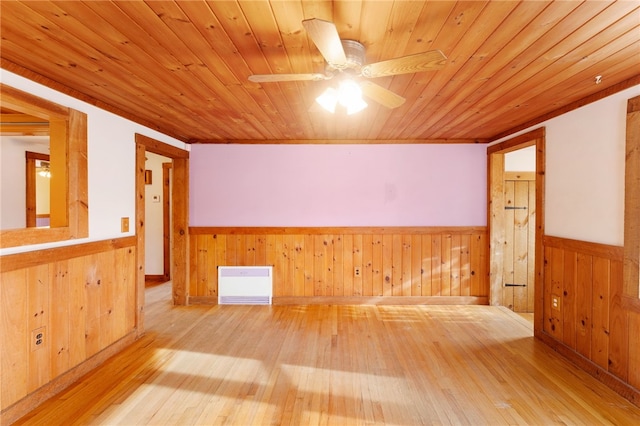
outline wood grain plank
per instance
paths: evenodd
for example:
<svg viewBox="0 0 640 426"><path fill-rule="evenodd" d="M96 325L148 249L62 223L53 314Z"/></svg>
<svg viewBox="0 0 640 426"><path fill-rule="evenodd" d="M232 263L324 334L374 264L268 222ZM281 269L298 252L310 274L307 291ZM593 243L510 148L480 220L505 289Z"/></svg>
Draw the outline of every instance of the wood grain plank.
<svg viewBox="0 0 640 426"><path fill-rule="evenodd" d="M28 268L25 282L26 286L28 330L32 333L28 335L29 347L31 348L28 353L28 367L27 389L30 393L50 380L51 376L50 359L50 349L51 345L50 340L46 335L52 332L50 324L50 320L49 303L51 286L49 264ZM44 332L45 336L41 346L37 346L31 341L35 338L31 334L38 330Z"/></svg>
<svg viewBox="0 0 640 426"><path fill-rule="evenodd" d="M411 235L411 258L410 262L411 268L411 296L422 296L422 235Z"/></svg>
<svg viewBox="0 0 640 426"><path fill-rule="evenodd" d="M324 258L325 280L325 295L333 295L334 279L333 269L334 267L334 242L334 235L326 235L323 242L324 251L323 260Z"/></svg>
<svg viewBox="0 0 640 426"><path fill-rule="evenodd" d="M640 388L640 340L630 338L629 341L628 355L629 375L628 383L636 388ZM628 330L629 336L636 336L640 335L640 313L636 312L629 312L629 326Z"/></svg>
<svg viewBox="0 0 640 426"><path fill-rule="evenodd" d="M451 235L451 267L450 271L451 281L451 289L450 296L461 296L461 270L463 265L461 258L461 235Z"/></svg>
<svg viewBox="0 0 640 426"><path fill-rule="evenodd" d="M359 296L363 295L363 239L363 235L354 235L353 240L353 266L360 268L360 273L358 277L354 274L353 283L353 295Z"/></svg>
<svg viewBox="0 0 640 426"><path fill-rule="evenodd" d="M629 345L634 335L629 334L629 312L624 309L622 305L622 298L624 294L623 285L623 262L613 260L610 264L610 290L609 323L607 330L609 330L608 367L608 371L625 382L629 382L628 378L629 364Z"/></svg>
<svg viewBox="0 0 640 426"><path fill-rule="evenodd" d="M28 359L30 347L25 344L26 336L30 334L29 323L25 320L28 316L28 298L27 287L17 283L26 283L26 270L17 270L8 272L2 272L1 276L3 285L0 286L2 308L0 328L0 336L3 344L1 363L3 379L0 384L1 400L4 407L10 406L28 393L28 384L29 372L28 365L24 360Z"/></svg>
<svg viewBox="0 0 640 426"><path fill-rule="evenodd" d="M293 275L294 283L294 295L301 296L305 296L305 239L304 235L298 235L294 235L293 242L293 247L294 277Z"/></svg>
<svg viewBox="0 0 640 426"><path fill-rule="evenodd" d="M393 287L392 283L393 271L393 236L385 234L382 237L382 264L383 286L383 296L389 296L393 295Z"/></svg>
<svg viewBox="0 0 640 426"><path fill-rule="evenodd" d="M592 269L593 257L579 252L577 256L577 273L576 284L577 292L576 296L577 310L577 322L576 350L582 355L589 359L591 358L592 325L593 317L592 307L593 293L593 273Z"/></svg>
<svg viewBox="0 0 640 426"><path fill-rule="evenodd" d="M276 267L278 260L278 255L276 246L277 242L276 235L267 235L265 239L266 239L266 264L274 267L273 276L274 292L275 294L275 287L277 280L282 280L280 271Z"/></svg>
<svg viewBox="0 0 640 426"><path fill-rule="evenodd" d="M391 271L391 294L394 296L403 296L402 266L403 251L402 240L402 235L394 234L391 240L392 248Z"/></svg>
<svg viewBox="0 0 640 426"><path fill-rule="evenodd" d="M207 258L206 269L207 279L203 290L205 295L217 297L218 281L218 268L219 264L217 263L218 253L217 254L218 246L218 241L212 236L207 236L206 240L207 248Z"/></svg>
<svg viewBox="0 0 640 426"><path fill-rule="evenodd" d="M216 256L215 261L216 267L222 266L226 266L227 252L227 235L214 235L213 238L216 243ZM270 253L272 254L274 250L269 250L269 240L268 235L265 239L265 259L268 259ZM217 269L214 278L215 284L211 286L215 289L215 296L218 297L218 285L219 285ZM272 265L275 263L273 261L269 262L265 260L265 265Z"/></svg>
<svg viewBox="0 0 640 426"><path fill-rule="evenodd" d="M372 296L382 296L383 294L384 273L383 268L383 236L379 234L374 234L372 237L372 245L373 243L372 252Z"/></svg>
<svg viewBox="0 0 640 426"><path fill-rule="evenodd" d="M432 296L432 278L433 274L432 259L432 242L431 244L432 237L429 235L421 235L421 246L422 250L421 257L421 296Z"/></svg>
<svg viewBox="0 0 640 426"><path fill-rule="evenodd" d="M512 181L504 181L504 204L505 208L504 213L504 234L505 242L503 246L503 267L501 287L502 289L502 305L508 307L513 310L514 298L514 288L506 285L515 283L514 271L515 261L515 230L516 226L515 219L515 210L510 208L516 207L515 200L515 183Z"/></svg>
<svg viewBox="0 0 640 426"><path fill-rule="evenodd" d="M288 277L288 270L286 260L286 254L284 246L284 235L276 235L274 239L274 268L279 274L274 274L273 291L273 296L279 296L284 294L286 284ZM230 241L235 240L232 237Z"/></svg>
<svg viewBox="0 0 640 426"><path fill-rule="evenodd" d="M401 274L402 296L411 296L413 290L412 271L412 267L411 263L413 258L412 235L402 235L402 251L401 270L399 271Z"/></svg>
<svg viewBox="0 0 640 426"><path fill-rule="evenodd" d="M325 283L326 277L326 263L324 258L325 254L324 237L320 235L313 235L314 245L314 274L313 278L314 282L314 290L313 295L316 296L326 295L325 291L326 291Z"/></svg>
<svg viewBox="0 0 640 426"><path fill-rule="evenodd" d="M333 269L334 283L333 294L336 296L345 296L345 290L344 285L345 283L345 276L348 272L345 268L345 257L344 253L345 249L344 244L344 235L334 235L333 240Z"/></svg>
<svg viewBox="0 0 640 426"><path fill-rule="evenodd" d="M86 294L89 283L86 271L88 260L84 257L78 257L69 260L70 286L71 296L69 300L69 306L70 316L73 320L74 326L70 328L69 352L70 364L75 366L79 364L88 357L86 341L87 313L87 305ZM130 320L136 321L136 313L134 309Z"/></svg>
<svg viewBox="0 0 640 426"><path fill-rule="evenodd" d="M305 296L312 296L316 293L314 292L315 286L314 280L315 274L314 247L314 236L305 233L304 240L305 251L304 256L304 265L305 287Z"/></svg>
<svg viewBox="0 0 640 426"><path fill-rule="evenodd" d="M372 235L366 234L362 236L362 296L371 296L375 295L374 291L373 274L373 253L374 249L373 246L374 236Z"/></svg>
<svg viewBox="0 0 640 426"><path fill-rule="evenodd" d="M114 333L117 341L136 330L134 321L130 321L130 314L136 311L135 298L137 289L136 274L136 256L134 248L126 248L117 250L114 254L114 258L117 265L123 265L115 271L116 294L114 296Z"/></svg>
<svg viewBox="0 0 640 426"><path fill-rule="evenodd" d="M99 309L99 320L100 324L99 347L101 349L113 343L117 337L115 334L115 323L113 314L114 310L113 306L116 292L115 283L115 257L113 252L106 252L96 255L100 257L98 270L99 274L98 282L100 290Z"/></svg>
<svg viewBox="0 0 640 426"><path fill-rule="evenodd" d="M431 267L432 275L431 279L432 293L433 296L439 296L443 295L442 290L442 239L442 235L432 235L431 240Z"/></svg>
<svg viewBox="0 0 640 426"><path fill-rule="evenodd" d="M197 266L195 287L191 288L190 294L197 295L202 295L207 293L208 282L210 278L208 274L209 270L208 266L209 262L208 250L209 244L207 238L200 237L196 239L196 253L194 253L197 257Z"/></svg>
<svg viewBox="0 0 640 426"><path fill-rule="evenodd" d="M609 347L609 314L611 277L610 272L610 260L597 257L594 257L593 262L593 277L592 320L591 351L591 360L604 369L608 369Z"/></svg>
<svg viewBox="0 0 640 426"><path fill-rule="evenodd" d="M50 344L50 352L51 378L56 377L67 371L70 367L69 359L70 331L72 320L70 316L69 301L71 300L70 287L70 279L67 259L59 262L55 262L51 268L51 295L48 310L50 314L50 332L49 336ZM122 304L122 317L124 317L124 309L126 305Z"/></svg>
<svg viewBox="0 0 640 426"><path fill-rule="evenodd" d="M564 255L563 264L564 268L563 281L563 292L561 301L562 305L563 325L563 343L574 350L576 349L576 333L578 329L577 324L577 284L576 280L577 274L576 269L577 265L577 253L573 251L564 251Z"/></svg>
<svg viewBox="0 0 640 426"><path fill-rule="evenodd" d="M247 257L246 239L248 235L236 235L235 237L236 241L235 245L236 259L236 265L241 266L248 266L249 264ZM284 245L283 248L284 250Z"/></svg>
<svg viewBox="0 0 640 426"><path fill-rule="evenodd" d="M200 262L192 262L189 266L189 280L188 284L189 288L189 293L192 295L198 295L198 268L202 268L203 264ZM189 239L189 252L191 258L197 258L198 254L198 241L201 239L206 238L206 236L196 236Z"/></svg>
<svg viewBox="0 0 640 426"><path fill-rule="evenodd" d="M534 283L528 280L529 274L529 244L530 227L529 226L529 213L530 209L529 202L530 198L529 193L529 183L526 181L516 181L514 184L514 202L516 207L527 207L523 209L514 210L514 254L513 283L519 284L523 284L527 287L513 287L513 301L514 311L519 312L533 312L533 307L529 308L528 303L528 294L529 286ZM531 258L534 257L532 252Z"/></svg>
<svg viewBox="0 0 640 426"><path fill-rule="evenodd" d="M294 235L284 235L282 238L282 261L281 265L283 276L281 287L278 292L279 297L295 289L295 262L294 258L295 248Z"/></svg>
<svg viewBox="0 0 640 426"><path fill-rule="evenodd" d="M266 237L263 235L255 235L255 265L267 265L266 260Z"/></svg>
<svg viewBox="0 0 640 426"><path fill-rule="evenodd" d="M446 296L451 296L452 266L452 235L448 234L442 235L441 258L441 295Z"/></svg>

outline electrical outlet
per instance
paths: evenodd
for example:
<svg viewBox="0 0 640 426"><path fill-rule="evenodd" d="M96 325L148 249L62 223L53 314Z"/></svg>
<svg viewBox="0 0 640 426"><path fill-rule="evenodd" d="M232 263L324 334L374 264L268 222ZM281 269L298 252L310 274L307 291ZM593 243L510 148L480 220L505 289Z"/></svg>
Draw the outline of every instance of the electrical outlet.
<svg viewBox="0 0 640 426"><path fill-rule="evenodd" d="M559 296L555 295L552 295L551 300L551 305L553 309L561 310L560 309L561 305L560 299L561 300Z"/></svg>
<svg viewBox="0 0 640 426"><path fill-rule="evenodd" d="M356 277L360 277L361 275L361 267L355 267L354 270L354 276Z"/></svg>
<svg viewBox="0 0 640 426"><path fill-rule="evenodd" d="M32 330L31 343L31 352L41 348L45 346L46 332L46 328L45 326Z"/></svg>
<svg viewBox="0 0 640 426"><path fill-rule="evenodd" d="M129 218L127 217L122 217L121 220L121 231L122 233L129 232Z"/></svg>

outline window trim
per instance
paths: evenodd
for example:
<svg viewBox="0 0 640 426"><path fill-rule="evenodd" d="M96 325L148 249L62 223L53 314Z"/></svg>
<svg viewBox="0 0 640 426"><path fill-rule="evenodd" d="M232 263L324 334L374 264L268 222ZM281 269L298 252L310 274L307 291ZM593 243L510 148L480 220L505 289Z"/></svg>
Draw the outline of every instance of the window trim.
<svg viewBox="0 0 640 426"><path fill-rule="evenodd" d="M38 97L6 85L0 84L0 91L2 95L2 105L20 112L45 119L50 122L52 138L51 157L66 158L64 164L52 161L52 168L56 166L58 175L64 175L58 181L61 188L58 192L64 195L55 197L64 207L60 209L57 218L52 218L52 228L25 228L5 230L0 231L0 248L5 248L61 241L88 237L88 198L87 165L87 115L81 112ZM64 143L54 142L54 138L60 139ZM54 220L59 224L55 227Z"/></svg>

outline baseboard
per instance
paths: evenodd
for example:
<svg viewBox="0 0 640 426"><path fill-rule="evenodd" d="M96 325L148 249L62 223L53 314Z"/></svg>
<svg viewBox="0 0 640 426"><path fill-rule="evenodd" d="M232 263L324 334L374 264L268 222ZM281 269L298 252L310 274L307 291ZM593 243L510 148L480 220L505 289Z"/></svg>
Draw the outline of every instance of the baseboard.
<svg viewBox="0 0 640 426"><path fill-rule="evenodd" d="M274 296L272 300L273 305L488 305L488 297L464 296L311 296L307 297L301 296ZM189 298L189 304L194 305L213 305L217 304L217 296L194 296Z"/></svg>
<svg viewBox="0 0 640 426"><path fill-rule="evenodd" d="M558 341L543 331L535 334L535 337L539 339L569 361L613 390L628 400L633 404L640 407L640 390L635 388L578 353L561 342Z"/></svg>
<svg viewBox="0 0 640 426"><path fill-rule="evenodd" d="M145 283L157 284L162 283L169 281L169 277L165 275L161 274L159 275L145 275Z"/></svg>
<svg viewBox="0 0 640 426"><path fill-rule="evenodd" d="M191 305L217 305L218 303L218 297L216 296L189 296L188 300L188 304Z"/></svg>
<svg viewBox="0 0 640 426"><path fill-rule="evenodd" d="M285 296L277 297L273 296L273 305L379 305L484 305L488 304L488 297L463 296L313 296L307 297Z"/></svg>
<svg viewBox="0 0 640 426"><path fill-rule="evenodd" d="M0 415L0 424L5 425L11 424L27 414L44 402L65 390L83 376L91 371L119 352L133 343L136 339L136 330L133 330L122 338L96 354L36 390L2 411Z"/></svg>

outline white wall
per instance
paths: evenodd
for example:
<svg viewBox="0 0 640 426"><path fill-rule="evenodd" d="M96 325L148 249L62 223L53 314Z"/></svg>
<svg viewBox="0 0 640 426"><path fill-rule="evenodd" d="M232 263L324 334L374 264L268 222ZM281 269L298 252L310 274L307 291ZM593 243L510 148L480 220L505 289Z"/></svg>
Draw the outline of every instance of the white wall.
<svg viewBox="0 0 640 426"><path fill-rule="evenodd" d="M504 165L505 171L530 172L536 170L536 146L530 146L528 147L505 154Z"/></svg>
<svg viewBox="0 0 640 426"><path fill-rule="evenodd" d="M149 185L145 185L145 274L150 275L161 275L164 273L163 232L163 205L165 200L163 198L163 185L162 178L163 170L162 163L172 162L170 159L147 151L145 169L152 171L152 183Z"/></svg>
<svg viewBox="0 0 640 426"><path fill-rule="evenodd" d="M129 217L132 225L135 221L135 134L139 133L185 150L189 149L188 145L173 138L51 89L0 68L0 80L4 84L86 113L88 117L88 176L89 210L89 237L85 239L23 247L0 249L0 255L34 250L38 249L121 237L135 234L135 227L131 226L128 233L120 233L120 217Z"/></svg>
<svg viewBox="0 0 640 426"><path fill-rule="evenodd" d="M30 151L49 155L48 144L48 137L33 137L29 138L9 136L0 136L0 229L6 230L26 227L26 161L25 152Z"/></svg>
<svg viewBox="0 0 640 426"><path fill-rule="evenodd" d="M555 236L591 242L622 246L624 230L624 186L626 111L627 100L640 95L640 84L545 122L495 142L500 142L535 128L546 126L546 149L545 234Z"/></svg>

